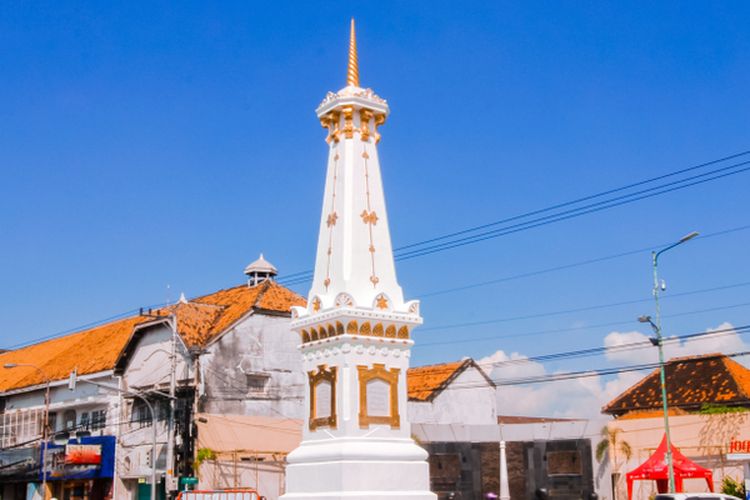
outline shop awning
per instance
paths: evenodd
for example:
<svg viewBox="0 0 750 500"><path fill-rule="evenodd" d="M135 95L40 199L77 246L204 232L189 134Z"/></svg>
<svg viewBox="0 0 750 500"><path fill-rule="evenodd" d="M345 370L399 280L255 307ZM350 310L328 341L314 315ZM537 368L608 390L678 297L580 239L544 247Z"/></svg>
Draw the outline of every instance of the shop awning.
<svg viewBox="0 0 750 500"><path fill-rule="evenodd" d="M632 498L634 480L656 480L658 493L666 493L668 488L668 480L669 474L666 458L667 444L665 435L655 452L641 465L632 471L626 474L629 500ZM683 479L694 478L706 478L709 490L713 491L713 480L711 471L696 464L685 456L672 444L671 448L676 492L683 492Z"/></svg>
<svg viewBox="0 0 750 500"><path fill-rule="evenodd" d="M284 455L295 449L301 443L303 421L299 419L293 419L253 416L199 413L195 416L198 429L197 447L210 449L218 454L239 452L254 455L266 455L279 454Z"/></svg>

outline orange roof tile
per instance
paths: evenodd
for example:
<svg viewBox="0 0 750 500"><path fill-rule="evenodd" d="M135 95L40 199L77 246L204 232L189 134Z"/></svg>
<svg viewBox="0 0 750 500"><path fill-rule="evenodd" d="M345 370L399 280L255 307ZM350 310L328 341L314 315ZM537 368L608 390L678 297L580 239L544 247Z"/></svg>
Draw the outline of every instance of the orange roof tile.
<svg viewBox="0 0 750 500"><path fill-rule="evenodd" d="M418 367L410 368L407 373L407 382L408 400L425 402L433 399L441 392L459 375L467 368L471 366L475 367L485 379L489 386L495 387L494 382L490 379L474 360L469 358L462 361Z"/></svg>
<svg viewBox="0 0 750 500"><path fill-rule="evenodd" d="M750 398L750 370L722 354L715 353L704 355L670 359L665 366L668 406L690 411L698 410L704 404L736 405L747 406ZM659 370L657 369L625 391L602 408L603 413L611 414L619 417L629 412L658 409L662 406Z"/></svg>
<svg viewBox="0 0 750 500"><path fill-rule="evenodd" d="M0 354L0 366L11 363L21 364L30 363L36 365L52 380L66 379L73 369L77 369L79 374L88 374L112 369L120 352L130 336L134 326L146 320L143 316L135 316L18 349ZM44 383L45 379L40 372L33 368L20 366L15 368L0 368L0 391L6 391Z"/></svg>
<svg viewBox="0 0 750 500"><path fill-rule="evenodd" d="M175 311L178 318L179 331L188 346L197 345L204 345L226 330L254 309L284 313L289 313L292 306L303 306L307 303L304 298L288 289L272 281L266 281L256 286L250 287L243 285L223 290L191 300L188 304L177 304L168 308L170 313ZM186 319L181 319L181 315Z"/></svg>
<svg viewBox="0 0 750 500"><path fill-rule="evenodd" d="M35 344L20 349L0 353L0 366L9 363L31 363L37 366L52 380L66 379L75 368L80 375L112 370L131 336L135 326L152 321L152 317L134 316ZM178 331L187 346L204 345L217 337L254 309L287 314L294 305L304 306L306 299L274 282L268 281L254 287L243 285L209 294L184 303L179 303L157 310L154 314L176 314ZM45 379L38 371L30 367L0 368L0 392L41 384Z"/></svg>
<svg viewBox="0 0 750 500"><path fill-rule="evenodd" d="M410 400L423 401L429 401L438 393L465 363L462 361L457 362L418 367L410 368L407 373L407 385L408 397Z"/></svg>

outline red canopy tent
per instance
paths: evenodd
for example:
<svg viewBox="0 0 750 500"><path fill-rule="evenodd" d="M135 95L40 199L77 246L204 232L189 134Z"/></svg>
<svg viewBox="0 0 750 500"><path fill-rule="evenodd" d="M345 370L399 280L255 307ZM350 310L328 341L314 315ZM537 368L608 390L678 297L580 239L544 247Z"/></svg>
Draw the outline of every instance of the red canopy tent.
<svg viewBox="0 0 750 500"><path fill-rule="evenodd" d="M666 453L667 447L665 435L655 452L641 465L632 471L626 474L628 494L628 499L632 499L633 481L638 480L656 480L658 493L666 493L668 489L668 466L666 460ZM712 472L696 464L686 457L672 444L671 448L676 492L683 492L683 479L690 478L705 478L710 491L714 492Z"/></svg>

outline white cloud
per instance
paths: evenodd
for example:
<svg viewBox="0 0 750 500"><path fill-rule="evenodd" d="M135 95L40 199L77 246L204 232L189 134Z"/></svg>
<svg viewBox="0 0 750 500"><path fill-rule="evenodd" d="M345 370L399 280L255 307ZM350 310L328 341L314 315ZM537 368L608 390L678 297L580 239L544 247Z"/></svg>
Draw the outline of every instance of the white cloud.
<svg viewBox="0 0 750 500"><path fill-rule="evenodd" d="M590 377L552 383L499 386L497 393L498 414L513 415L570 417L599 417L599 412L602 389L602 384L599 375ZM528 358L518 353L508 354L501 350L477 362L488 372L493 380L508 380L545 375L547 371L542 364L531 361L524 361Z"/></svg>
<svg viewBox="0 0 750 500"><path fill-rule="evenodd" d="M717 334L691 338L684 341L675 340L664 342L664 353L665 359L717 352L728 353L748 350L749 346L734 329L730 323L724 322L715 328L706 330L706 332L717 332ZM651 361L656 362L658 358L657 351L649 345L645 348L633 349L622 349L617 347L639 342L648 343L648 336L640 332L635 331L627 332L618 332L614 331L607 335L604 340L604 344L607 349L606 356L608 360L621 363L642 363Z"/></svg>
<svg viewBox="0 0 750 500"><path fill-rule="evenodd" d="M497 393L498 415L552 416L561 417L601 417L600 408L644 377L644 372L623 372L612 378L605 379L595 373L588 377L547 383L499 386ZM716 328L706 332L721 331L715 335L695 338L682 342L676 341L665 344L665 358L717 352L728 353L750 349L729 323L723 323ZM541 363L529 361L527 357L517 352L509 353L500 350L477 361L488 372L493 380L508 380L550 374ZM606 359L616 365L639 364L657 360L656 350L649 345L642 349L619 350L615 347L638 342L648 342L648 336L639 331L612 332L605 337Z"/></svg>

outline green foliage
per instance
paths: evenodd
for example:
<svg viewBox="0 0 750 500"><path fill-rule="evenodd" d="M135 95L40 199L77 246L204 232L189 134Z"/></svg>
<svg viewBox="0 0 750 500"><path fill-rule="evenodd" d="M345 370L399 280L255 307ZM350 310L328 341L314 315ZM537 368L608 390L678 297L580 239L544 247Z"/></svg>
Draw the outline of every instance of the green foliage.
<svg viewBox="0 0 750 500"><path fill-rule="evenodd" d="M193 463L193 469L196 477L199 477L200 471L200 467L203 462L207 460L211 461L217 459L217 455L215 451L209 448L199 448L196 457Z"/></svg>
<svg viewBox="0 0 750 500"><path fill-rule="evenodd" d="M710 403L703 403L699 411L700 414L709 415L716 414L737 413L741 413L749 411L747 408L721 405Z"/></svg>
<svg viewBox="0 0 750 500"><path fill-rule="evenodd" d="M216 452L209 448L200 448L197 453L197 461L202 462L206 460L216 460Z"/></svg>
<svg viewBox="0 0 750 500"><path fill-rule="evenodd" d="M745 497L745 491L744 484L730 476L726 476L722 479L721 490L722 493L744 499Z"/></svg>
<svg viewBox="0 0 750 500"><path fill-rule="evenodd" d="M602 439L596 446L595 455L597 462L601 463L606 455L608 451L609 447L609 443L606 439Z"/></svg>
<svg viewBox="0 0 750 500"><path fill-rule="evenodd" d="M625 457L626 461L629 460L632 455L632 447L625 441L618 438L623 429L615 428L610 429L608 426L604 426L601 431L602 440L597 444L595 452L595 457L600 464L611 449L618 452Z"/></svg>

